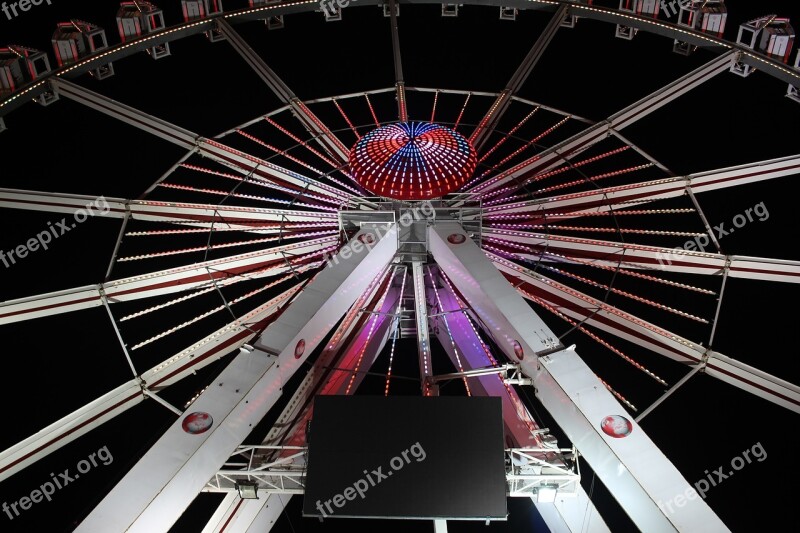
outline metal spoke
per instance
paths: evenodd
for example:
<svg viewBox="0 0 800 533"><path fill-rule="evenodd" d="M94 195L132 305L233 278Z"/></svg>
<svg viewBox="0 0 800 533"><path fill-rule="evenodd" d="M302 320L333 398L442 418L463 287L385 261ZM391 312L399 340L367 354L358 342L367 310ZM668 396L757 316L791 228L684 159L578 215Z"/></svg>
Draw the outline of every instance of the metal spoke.
<svg viewBox="0 0 800 533"><path fill-rule="evenodd" d="M246 175L252 175L258 179L262 179L300 191L307 187L330 198L333 203L345 202L351 195L338 189L231 148L217 141L208 139L110 99L60 78L56 83L60 95L64 96L126 123L155 135L188 150L196 150L201 154Z"/></svg>
<svg viewBox="0 0 800 533"><path fill-rule="evenodd" d="M317 262L319 257L335 248L336 237L329 237L275 247L262 251L248 253L145 274L100 284L51 293L0 303L0 325L101 306L104 294L112 303L146 298L206 287L215 281L235 276L250 275L255 278L264 276L265 271L275 275L292 269L292 265L299 260L289 261L284 256L285 251L296 255L311 254L312 259L302 259L307 262Z"/></svg>
<svg viewBox="0 0 800 533"><path fill-rule="evenodd" d="M557 33L565 17L569 7L565 4L561 4L514 74L506 87L500 94L492 105L487 113L469 139L479 153L483 146L497 126L510 105L512 96L516 95L530 75Z"/></svg>
<svg viewBox="0 0 800 533"><path fill-rule="evenodd" d="M534 273L498 256L486 253L490 258L507 277L515 282L518 291L526 298L533 299L537 297L560 309L562 313L581 323L585 323L611 334L643 346L656 353L691 366L704 363L706 373L800 414L800 387L763 372L692 342L670 331L645 321L539 274Z"/></svg>
<svg viewBox="0 0 800 533"><path fill-rule="evenodd" d="M631 125L711 79L728 69L734 58L734 52L728 52L672 83L619 112L611 116L606 120L591 127L561 143L499 175L471 188L469 192L480 193L497 188L508 183L517 184L532 176L551 169L555 166L590 147L610 135L610 131L618 131Z"/></svg>
<svg viewBox="0 0 800 533"><path fill-rule="evenodd" d="M272 209L189 203L181 203L101 197L104 202L102 217L130 219L141 221L174 223L200 227L207 227L212 224L243 230L265 228L286 221L293 223L315 225L338 225L337 214L315 211ZM70 214L91 205L93 209L99 209L94 203L99 199L95 196L66 194L12 189L0 189L0 208L18 209Z"/></svg>
<svg viewBox="0 0 800 533"><path fill-rule="evenodd" d="M398 110L398 117L400 122L408 122L408 114L406 105L405 86L402 67L402 61L397 18L397 4L396 0L389 0L390 20L392 40L394 69L396 86L396 94Z"/></svg>
<svg viewBox="0 0 800 533"><path fill-rule="evenodd" d="M348 151L345 146L332 132L289 88L285 83L245 41L225 19L221 18L217 22L217 26L226 39L236 51L271 89L282 102L291 106L296 117L318 142L336 161L335 167L345 164L348 159Z"/></svg>
<svg viewBox="0 0 800 533"><path fill-rule="evenodd" d="M800 283L800 261L720 254L598 240L494 229L485 229L485 238L494 236L502 243L513 239L514 243L530 245L531 251L520 256L536 261L542 253L561 256L579 263L589 262L605 267L635 269L653 272L676 272L716 276L722 276L727 265L729 277L790 283Z"/></svg>
<svg viewBox="0 0 800 533"><path fill-rule="evenodd" d="M642 203L683 196L689 190L696 194L754 183L792 175L800 174L800 154L787 157L683 176L605 188L590 191L550 197L545 199L514 202L487 208L487 217L496 214L531 213L534 218L548 216L554 213L567 213L580 210L594 209L605 211L617 206L624 206L631 202Z"/></svg>

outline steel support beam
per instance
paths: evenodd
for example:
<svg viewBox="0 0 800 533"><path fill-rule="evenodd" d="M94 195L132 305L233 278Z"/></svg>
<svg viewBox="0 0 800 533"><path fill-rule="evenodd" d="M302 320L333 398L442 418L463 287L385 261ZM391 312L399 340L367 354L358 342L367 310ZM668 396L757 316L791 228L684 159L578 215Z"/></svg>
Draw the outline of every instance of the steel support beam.
<svg viewBox="0 0 800 533"><path fill-rule="evenodd" d="M129 213L132 219L141 221L174 223L198 227L208 227L236 229L256 233L277 233L283 225L308 224L310 228L322 225L334 227L338 226L338 219L336 213L324 212L259 208L224 205L164 202L144 200L128 200L120 198L113 198L11 189L0 189L0 208L4 208L70 214L89 206L98 216L121 219ZM102 208L95 204L98 200L104 202Z"/></svg>
<svg viewBox="0 0 800 533"><path fill-rule="evenodd" d="M660 272L670 272L718 276L727 276L735 278L786 283L800 283L800 261L742 256L732 256L678 248L674 249L607 241L488 228L484 226L483 237L486 248L506 251L521 258L533 261L561 261L573 259L577 263L590 263L601 267L646 271L656 274ZM531 248L526 251L514 246L508 246L509 243L527 245Z"/></svg>
<svg viewBox="0 0 800 533"><path fill-rule="evenodd" d="M254 481L258 483L257 492L265 494L303 494L306 470L305 460L309 449L305 446L289 446L281 447L259 446L242 446L237 448L223 469L219 471L207 486L205 492L220 493L231 493L237 491L237 484L244 481ZM507 497L529 497L543 487L551 487L556 484L564 498L574 496L576 487L580 484L580 475L547 457L566 451L573 453L573 449L562 449L539 446L535 448L505 448L505 457L511 465L504 471L508 490ZM274 451L280 452L275 460L266 460L262 458ZM544 500L543 495L537 494L537 500Z"/></svg>
<svg viewBox="0 0 800 533"><path fill-rule="evenodd" d="M326 347L300 385L264 440L264 445L276 445L288 442L300 446L307 446L306 425L311 416L312 400L315 395L346 394L353 395L387 342L394 319L389 315L396 306L401 295L398 289L391 287L388 295L381 304L376 294L384 289L380 285L373 292L363 294L349 311ZM269 527L254 528L261 523L261 516L268 512L275 496L267 494L267 498L243 501L226 499L220 506L207 527L207 531L222 531L233 533L251 531L262 533L269 531ZM373 315L363 312L361 308L368 307L372 301L380 313ZM373 334L369 339L363 333L365 329L373 328ZM283 502L288 501L289 495L283 495ZM377 324L369 324L377 318ZM405 276L405 268L400 275Z"/></svg>
<svg viewBox="0 0 800 533"><path fill-rule="evenodd" d="M634 522L642 531L688 531L703 528L710 531L728 531L702 499L691 500L677 517L658 506L660 502L668 501L692 487L638 426L632 421L633 432L624 439L611 438L601 430L601 423L608 415L619 415L627 412L573 350L551 345L547 351L516 353L512 350L509 359L518 359L524 373L533 379L537 396ZM473 242L451 237L456 234L452 223L440 223L430 229L431 250L434 258L471 306L493 330L503 313L514 308L514 324L506 323L495 336L526 338L525 343L538 345L532 338L537 329L546 328L543 322L521 298L509 282ZM497 302L498 310L486 309L483 299Z"/></svg>
<svg viewBox="0 0 800 533"><path fill-rule="evenodd" d="M192 412L212 417L207 423L212 424L196 435L182 428L191 415L178 419L77 528L78 532L121 531L167 531L203 486L194 491L189 469L201 476L213 466L217 471L226 457L218 464L216 459L220 451L246 437L251 427L246 421L241 404L253 402L252 410L263 411L265 405L275 403L281 391L277 388L267 391L255 391L255 387L261 377L275 373L274 369L279 365L277 357L258 350L243 350L225 369L191 406Z"/></svg>
<svg viewBox="0 0 800 533"><path fill-rule="evenodd" d="M245 253L225 258L197 263L192 265L154 272L113 281L9 301L0 304L0 325L101 306L103 302L103 296L107 297L110 303L135 300L212 286L217 282L224 282L233 278L254 279L272 276L290 271L307 264L317 264L322 254L336 246L336 236L270 248L259 252Z"/></svg>
<svg viewBox="0 0 800 533"><path fill-rule="evenodd" d="M471 142L478 153L497 126L510 105L513 96L517 94L536 66L558 31L569 9L569 5L563 4L558 8L546 27L519 66L506 87L497 98L470 138Z"/></svg>
<svg viewBox="0 0 800 533"><path fill-rule="evenodd" d="M316 197L323 201L336 205L347 201L351 194L266 161L254 157L229 147L217 141L204 138L194 133L147 114L132 107L120 103L61 78L51 81L61 95L179 146L188 150L196 150L200 154L241 173L271 182L303 196Z"/></svg>
<svg viewBox="0 0 800 533"><path fill-rule="evenodd" d="M734 58L734 52L728 52L687 75L644 98L601 122L494 177L470 189L470 193L486 193L504 186L514 189L539 173L547 171L596 144L610 135L612 131L620 131L668 104L721 73L727 71Z"/></svg>
<svg viewBox="0 0 800 533"><path fill-rule="evenodd" d="M398 117L400 122L406 122L408 119L405 91L405 85L402 67L402 60L397 17L398 6L396 0L389 0L390 19L393 53L393 58L396 87L396 96L398 108Z"/></svg>
<svg viewBox="0 0 800 533"><path fill-rule="evenodd" d="M264 494L257 500L242 500L237 493L227 493L223 501L202 531L202 533L268 533L278 519L291 498L290 494Z"/></svg>
<svg viewBox="0 0 800 533"><path fill-rule="evenodd" d="M413 261L411 272L413 280L413 287L415 298L415 310L418 356L422 392L424 396L438 395L438 387L431 383L432 370L430 334L428 324L428 305L422 261Z"/></svg>
<svg viewBox="0 0 800 533"><path fill-rule="evenodd" d="M709 375L795 412L800 414L800 387L711 350L704 371L708 375Z"/></svg>
<svg viewBox="0 0 800 533"><path fill-rule="evenodd" d="M706 362L706 373L800 414L800 387L721 355L717 354L672 332L637 318L615 307L609 305L578 291L492 254L487 255L507 278L512 281L521 295L534 301L538 298L556 308L566 316L639 345L661 355L691 366ZM712 358L717 359L713 369L709 365Z"/></svg>
<svg viewBox="0 0 800 533"><path fill-rule="evenodd" d="M695 498L685 498L687 504L677 513L669 512L663 503L673 501L676 496L690 494L693 489L636 422L625 419L629 429L624 438L613 438L604 432L601 425L608 416L621 416L627 413L573 349L569 349L538 358L539 364L529 361L522 361L523 372L534 378L536 395L639 529L647 532L702 531L724 532L729 530L705 502L695 494Z"/></svg>
<svg viewBox="0 0 800 533"><path fill-rule="evenodd" d="M497 271L481 250L465 233L462 227L457 222L440 222L429 228L430 250L435 260L483 323L483 328L491 335L510 361L516 361L523 357L535 358L536 354L548 352L561 347L557 337L540 318L531 312L529 306ZM511 336L511 331L519 333L519 338Z"/></svg>
<svg viewBox="0 0 800 533"><path fill-rule="evenodd" d="M283 103L291 106L294 114L307 130L340 166L347 164L349 157L349 151L339 139L331 131L294 93L286 84L246 42L225 18L219 18L215 21L220 32L256 73L269 87Z"/></svg>
<svg viewBox="0 0 800 533"><path fill-rule="evenodd" d="M238 319L201 339L130 381L48 426L30 437L0 453L0 482L138 404L145 399L144 389L160 391L238 349L253 338L258 330L300 289L300 283L267 302L245 314Z"/></svg>
<svg viewBox="0 0 800 533"><path fill-rule="evenodd" d="M142 402L145 398L139 380L131 380L48 426L26 439L0 453L0 481L4 480L118 415Z"/></svg>
<svg viewBox="0 0 800 533"><path fill-rule="evenodd" d="M236 448L276 402L284 386L359 296L371 287L393 258L397 249L396 230L395 225L383 236L373 230L362 230L362 234L369 233L376 244L371 251L337 256L330 266L321 272L260 336L253 351L240 354L192 405L192 411L208 413L214 420L213 425L201 435L188 433L181 425L188 419L178 420L77 528L78 532L114 530L137 532L165 531L170 528Z"/></svg>
<svg viewBox="0 0 800 533"><path fill-rule="evenodd" d="M555 214L563 215L578 212L603 212L615 209L625 209L633 201L640 203L644 201L651 202L684 196L690 192L694 194L725 189L788 176L800 174L800 154L787 157L770 160L683 176L605 188L584 192L560 195L539 199L488 207L484 210L487 220L501 219L505 216L527 214L530 218L519 217L518 221L543 222L549 216ZM565 220L571 217L559 216L559 220Z"/></svg>
<svg viewBox="0 0 800 533"><path fill-rule="evenodd" d="M610 533L609 529L582 486L578 483L576 496L568 498L557 498L555 502L551 503L536 502L536 498L532 498L537 510L552 533Z"/></svg>
<svg viewBox="0 0 800 533"><path fill-rule="evenodd" d="M705 368L704 362L696 365L682 378L644 411L635 418L636 422L639 423L648 415L679 389L689 381L692 377Z"/></svg>
<svg viewBox="0 0 800 533"><path fill-rule="evenodd" d="M220 471L209 481L204 491L217 493L238 492L237 484L243 481L254 481L258 483L257 494L302 494L305 489L306 458L308 451L307 446L262 446L242 445L236 449ZM270 455L272 459L263 459Z"/></svg>

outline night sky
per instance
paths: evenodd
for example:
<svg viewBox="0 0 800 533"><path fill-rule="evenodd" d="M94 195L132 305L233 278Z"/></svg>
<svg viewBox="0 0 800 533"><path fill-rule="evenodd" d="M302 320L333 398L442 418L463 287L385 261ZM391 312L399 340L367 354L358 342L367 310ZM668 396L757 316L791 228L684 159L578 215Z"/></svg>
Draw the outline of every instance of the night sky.
<svg viewBox="0 0 800 533"><path fill-rule="evenodd" d="M695 377L643 421L642 427L691 484L758 445L767 458L750 464L708 492L706 501L732 531L796 529L800 524L796 511L797 447L791 436L798 415L702 374ZM47 108L31 103L4 117L8 130L0 134L0 187L136 199L184 154L180 148L63 98ZM0 388L5 423L0 434L0 448L4 450L130 379L130 371L104 309L98 308L0 327L0 352L5 386ZM623 135L679 175L797 154L800 105L784 97L787 85L759 72L746 79L724 73L624 131ZM226 43L195 36L171 44L172 56L155 62L142 52L115 64L116 76L101 82L83 76L75 82L209 138L283 105ZM688 58L673 53L671 41L641 32L632 42L615 39L613 25L581 19L575 29L561 29L519 96L598 122L714 58L703 50ZM379 8L353 5L345 9L341 22L326 23L321 13L286 16L286 28L268 32L261 21L237 25L237 29L302 100L390 87L394 82L389 23ZM459 18L441 18L439 6L402 5L399 23L405 82L409 86L496 92L502 90L551 16L541 12L521 12L515 22L498 20L497 7L463 6ZM94 454L97 465L12 521L0 509L0 531L71 531L176 418L154 402L146 401L0 484L0 504L14 502ZM792 383L800 383L800 350L797 344L799 286L755 281L729 280L713 349ZM10 268L0 264L0 302L103 281L119 230L119 220L93 218ZM724 253L800 260L796 180L794 176L698 196L710 224L717 225L762 202L769 215L764 221L754 221L721 242ZM0 12L0 46L13 43L48 51L54 62L50 38L56 22L76 17L106 27L110 43L118 42L114 19L117 3L51 0L10 20ZM574 344L592 369L643 410L665 391L554 316L537 310L566 346ZM344 520L324 523L300 517L301 498L294 498L273 531L433 531L430 523ZM0 250L11 250L62 217L56 214L0 209ZM510 500L507 523L449 523L452 532L538 531L544 526L529 500ZM800 24L798 8L776 0L757 2L731 0L726 39L733 40L740 22L776 11ZM134 361L142 371L225 323L224 315L188 328L180 339L167 339ZM583 483L613 532L637 530L584 463ZM648 285L637 287L643 296L713 319L716 300L688 297ZM623 340L612 342L673 384L685 374L686 368ZM224 368L229 356L165 391L164 398L180 407ZM398 394L418 394L416 351L411 343L402 346L396 369ZM172 531L199 532L221 498L203 493ZM687 325L670 315L644 316L705 346L711 325ZM130 343L172 326L174 317L164 316L140 326L122 326ZM650 218L644 225L671 230L699 227L696 214L693 219ZM524 396L536 420L567 442L530 391ZM358 394L383 394L383 377L368 375ZM191 317L219 303L212 294L183 310ZM162 1L168 25L181 21L179 1ZM430 105L409 106L411 119L428 120ZM719 290L720 280L685 277L681 279ZM145 269L154 271L180 264L171 259L151 262ZM246 1L225 0L226 10L244 8ZM464 123L475 124L485 110L477 107ZM111 278L129 276L132 267L120 265ZM385 353L372 369L379 374L387 370ZM678 247L686 237L674 237L657 242ZM123 253L135 252L139 243L124 240ZM144 307L119 304L119 315ZM249 442L258 440L268 427L255 430ZM442 394L463 394L456 383ZM446 360L437 371L453 371ZM677 201L652 205L675 208Z"/></svg>

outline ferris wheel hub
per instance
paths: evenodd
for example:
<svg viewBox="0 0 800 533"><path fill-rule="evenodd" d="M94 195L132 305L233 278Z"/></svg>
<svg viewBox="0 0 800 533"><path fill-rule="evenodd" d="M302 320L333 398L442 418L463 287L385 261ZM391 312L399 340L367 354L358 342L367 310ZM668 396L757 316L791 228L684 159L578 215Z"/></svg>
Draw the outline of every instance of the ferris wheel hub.
<svg viewBox="0 0 800 533"><path fill-rule="evenodd" d="M350 152L350 167L353 178L362 186L376 195L401 200L425 200L444 196L460 188L471 178L477 164L476 151L469 141L456 131L438 124L423 122L401 122L379 127L360 139Z"/></svg>

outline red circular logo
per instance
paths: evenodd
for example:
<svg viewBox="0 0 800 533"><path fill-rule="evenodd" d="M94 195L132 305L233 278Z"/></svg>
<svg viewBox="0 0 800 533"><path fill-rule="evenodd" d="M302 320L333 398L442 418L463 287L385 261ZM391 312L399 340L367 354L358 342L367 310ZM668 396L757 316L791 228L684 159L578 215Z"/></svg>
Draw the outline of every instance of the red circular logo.
<svg viewBox="0 0 800 533"><path fill-rule="evenodd" d="M519 360L523 360L524 356L524 351L520 343L516 340L514 340L512 344L513 346L514 352L516 356Z"/></svg>
<svg viewBox="0 0 800 533"><path fill-rule="evenodd" d="M466 236L462 234L450 234L447 239L450 243L455 245L464 243L466 240Z"/></svg>
<svg viewBox="0 0 800 533"><path fill-rule="evenodd" d="M630 420L622 416L616 415L611 415L604 418L601 422L601 428L608 436L615 438L623 438L628 436L632 432L633 426Z"/></svg>
<svg viewBox="0 0 800 533"><path fill-rule="evenodd" d="M367 234L363 234L358 237L358 240L363 243L369 245L374 243L375 239L373 235L368 233Z"/></svg>
<svg viewBox="0 0 800 533"><path fill-rule="evenodd" d="M301 339L297 344L294 351L294 355L296 359L299 359L304 353L306 344L304 339Z"/></svg>
<svg viewBox="0 0 800 533"><path fill-rule="evenodd" d="M194 412L184 417L182 424L182 428L186 433L193 434L202 434L209 430L213 424L213 419L210 414L203 412Z"/></svg>

